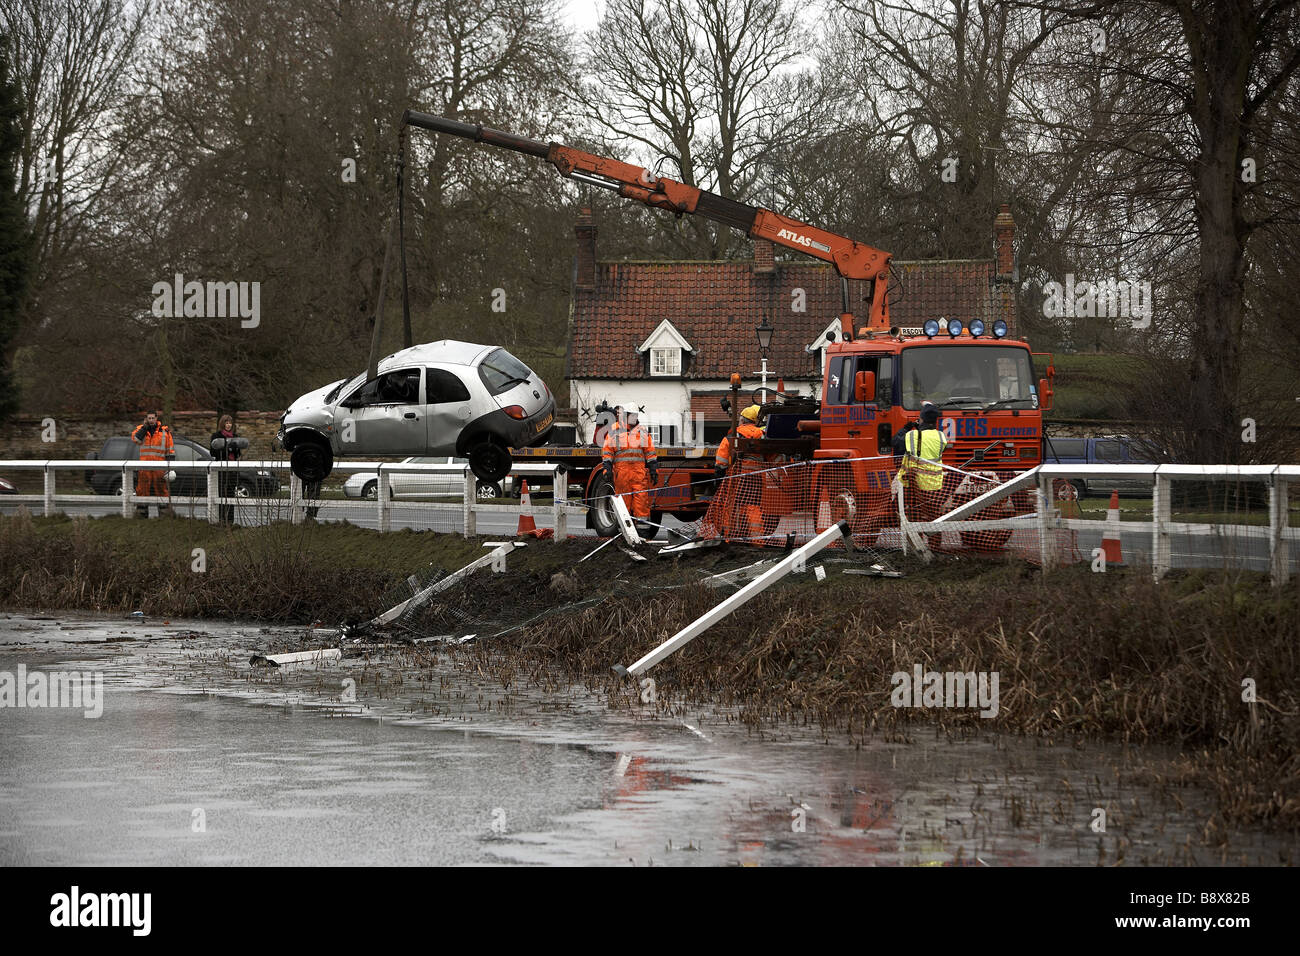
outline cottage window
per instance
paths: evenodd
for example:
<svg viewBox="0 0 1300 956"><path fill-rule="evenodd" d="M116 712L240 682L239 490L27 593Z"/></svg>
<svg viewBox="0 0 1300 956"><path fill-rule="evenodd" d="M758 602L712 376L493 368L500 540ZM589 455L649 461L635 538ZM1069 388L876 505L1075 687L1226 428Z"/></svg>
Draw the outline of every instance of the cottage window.
<svg viewBox="0 0 1300 956"><path fill-rule="evenodd" d="M681 350L676 348L651 348L651 374L655 376L677 376L681 374Z"/></svg>

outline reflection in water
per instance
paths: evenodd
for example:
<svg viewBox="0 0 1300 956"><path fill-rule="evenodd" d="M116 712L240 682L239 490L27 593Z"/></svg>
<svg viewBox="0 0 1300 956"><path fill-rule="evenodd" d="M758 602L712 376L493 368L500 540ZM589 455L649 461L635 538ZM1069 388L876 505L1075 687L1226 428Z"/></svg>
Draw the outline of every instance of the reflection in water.
<svg viewBox="0 0 1300 956"><path fill-rule="evenodd" d="M1172 752L1111 747L1059 748L1044 742L991 735L951 742L919 729L915 741L835 745L793 729L762 739L707 712L682 723L607 708L605 701L579 690L511 691L440 665L420 674L347 659L335 668L273 675L253 673L246 660L269 636L256 628L188 622L184 629L206 631L202 641L169 637L182 629L110 622L61 628L59 623L0 617L0 667L99 669L105 673L105 715L94 721L68 711L0 709L0 863L356 864L563 863L631 865L972 865L1287 862L1291 850L1283 840L1233 833L1227 851L1200 847L1203 802L1180 790L1178 802L1136 782L1138 768L1172 760ZM1107 833L1088 828L1097 807L1107 809ZM340 692L349 680L355 687L355 702Z"/></svg>

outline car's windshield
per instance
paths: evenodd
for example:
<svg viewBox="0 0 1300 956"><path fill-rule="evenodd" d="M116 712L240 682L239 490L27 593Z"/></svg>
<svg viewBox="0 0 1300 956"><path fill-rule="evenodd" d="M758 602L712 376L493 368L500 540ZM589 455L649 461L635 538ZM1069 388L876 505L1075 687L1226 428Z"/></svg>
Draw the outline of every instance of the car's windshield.
<svg viewBox="0 0 1300 956"><path fill-rule="evenodd" d="M924 346L905 349L902 354L902 401L904 409L917 410L926 401L949 407L985 407L996 403L1001 408L1033 403L1032 372L1028 353L1024 348L992 346L954 345L950 346Z"/></svg>
<svg viewBox="0 0 1300 956"><path fill-rule="evenodd" d="M329 404L333 403L349 380L343 379L336 383L329 393L325 397L325 404Z"/></svg>
<svg viewBox="0 0 1300 956"><path fill-rule="evenodd" d="M529 381L532 374L528 367L504 349L497 349L491 353L480 363L479 374L491 394L496 395L516 384Z"/></svg>

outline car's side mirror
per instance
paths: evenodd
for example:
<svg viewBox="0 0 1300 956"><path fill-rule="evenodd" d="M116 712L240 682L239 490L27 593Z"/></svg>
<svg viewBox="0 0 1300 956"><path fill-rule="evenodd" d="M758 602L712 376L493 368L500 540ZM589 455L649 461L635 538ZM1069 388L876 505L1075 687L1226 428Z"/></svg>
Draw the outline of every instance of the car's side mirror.
<svg viewBox="0 0 1300 956"><path fill-rule="evenodd" d="M876 386L876 380L875 373L870 371L859 371L855 376L854 399L858 402L874 401Z"/></svg>

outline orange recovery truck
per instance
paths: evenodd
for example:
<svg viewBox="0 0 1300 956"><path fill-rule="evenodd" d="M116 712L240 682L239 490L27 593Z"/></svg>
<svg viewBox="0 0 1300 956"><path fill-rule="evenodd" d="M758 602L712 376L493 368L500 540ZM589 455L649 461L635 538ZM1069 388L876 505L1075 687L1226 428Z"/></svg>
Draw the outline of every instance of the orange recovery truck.
<svg viewBox="0 0 1300 956"><path fill-rule="evenodd" d="M1052 406L1054 367L1048 354L1045 378L1035 380L1033 354L1027 342L1010 338L1001 319L987 327L981 318L932 317L917 329L891 325L887 295L891 254L760 207L742 203L655 174L642 167L553 143L544 143L494 129L408 110L402 124L460 137L544 159L568 178L677 215L696 214L831 264L842 279L841 335L827 347L827 362L819 399L769 393L761 404L767 427L764 439L737 439L734 422L740 376L732 375L732 441L745 470L765 472L760 489L746 505L760 514L764 533L782 540L800 518L805 529L849 517L857 540L899 523L888 490L898 468L894 437L919 419L922 401L940 406L942 427L949 440L943 463L956 467L976 467L988 480L1005 479L1042 463L1043 412ZM715 518L714 446L659 449L660 484L651 492L652 517L670 513L683 520ZM602 535L617 533L612 513L601 504L612 490L598 469L601 449L589 446L512 449L515 460L560 463L583 488L591 525ZM864 322L857 322L849 307L848 282L851 278L869 283L869 310ZM943 487L954 505L982 490L950 471ZM1029 509L1024 492L1003 505L1014 511ZM999 533L979 538L983 547L997 546ZM822 328L830 317L813 317L808 326Z"/></svg>

